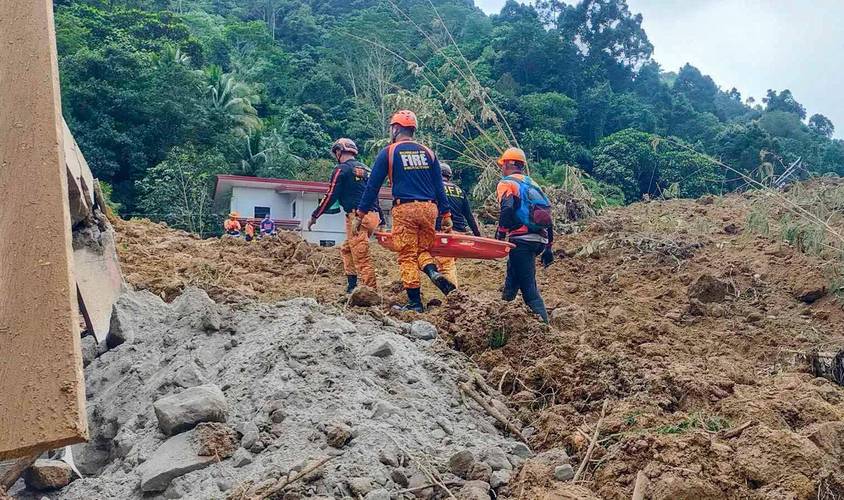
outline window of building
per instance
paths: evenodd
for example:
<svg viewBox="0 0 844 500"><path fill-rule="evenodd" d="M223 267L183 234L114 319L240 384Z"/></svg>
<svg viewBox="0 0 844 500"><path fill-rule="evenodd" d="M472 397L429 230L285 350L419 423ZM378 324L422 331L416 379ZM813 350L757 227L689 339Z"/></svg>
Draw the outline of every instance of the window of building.
<svg viewBox="0 0 844 500"><path fill-rule="evenodd" d="M291 206L292 218L295 219L297 218L297 205L295 201L291 203Z"/></svg>
<svg viewBox="0 0 844 500"><path fill-rule="evenodd" d="M332 247L336 244L335 240L320 240L319 245L322 247Z"/></svg>
<svg viewBox="0 0 844 500"><path fill-rule="evenodd" d="M269 207L263 207L255 206L254 209L254 218L262 219L266 216L270 215L271 212Z"/></svg>

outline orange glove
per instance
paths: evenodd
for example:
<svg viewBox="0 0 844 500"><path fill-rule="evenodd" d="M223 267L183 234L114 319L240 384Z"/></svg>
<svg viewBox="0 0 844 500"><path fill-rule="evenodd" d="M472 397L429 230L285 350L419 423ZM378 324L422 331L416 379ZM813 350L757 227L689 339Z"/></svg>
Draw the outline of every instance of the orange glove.
<svg viewBox="0 0 844 500"><path fill-rule="evenodd" d="M442 216L441 225L441 230L447 233L451 232L453 228L453 223L452 218L450 213L447 213Z"/></svg>

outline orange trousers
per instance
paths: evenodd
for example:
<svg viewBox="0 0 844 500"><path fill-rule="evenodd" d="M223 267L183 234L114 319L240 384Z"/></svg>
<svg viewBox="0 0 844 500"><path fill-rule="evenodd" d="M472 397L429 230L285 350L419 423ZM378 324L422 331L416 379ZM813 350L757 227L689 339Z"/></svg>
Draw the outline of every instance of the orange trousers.
<svg viewBox="0 0 844 500"><path fill-rule="evenodd" d="M438 212L437 204L430 202L400 204L393 209L393 243L398 256L401 278L405 289L420 288L419 271L429 264L437 264L429 252L435 240L435 225Z"/></svg>
<svg viewBox="0 0 844 500"><path fill-rule="evenodd" d="M358 235L352 235L352 224L355 217L347 214L346 219L346 239L340 248L345 275L357 275L362 280L363 284L374 289L377 288L377 282L369 251L369 239L371 235L378 227L380 220L378 213L370 212L363 218Z"/></svg>
<svg viewBox="0 0 844 500"><path fill-rule="evenodd" d="M456 263L456 258L452 257L435 257L439 272L442 274L456 287L458 286L458 281Z"/></svg>

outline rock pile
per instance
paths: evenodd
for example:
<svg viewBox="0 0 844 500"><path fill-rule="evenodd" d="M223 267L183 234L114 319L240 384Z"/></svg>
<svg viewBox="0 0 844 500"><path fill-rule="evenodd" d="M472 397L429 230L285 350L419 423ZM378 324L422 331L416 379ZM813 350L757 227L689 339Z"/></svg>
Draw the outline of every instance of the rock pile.
<svg viewBox="0 0 844 500"><path fill-rule="evenodd" d="M50 495L52 500L103 498L140 499L155 493L167 498L236 498L250 487L292 476L322 458L332 459L283 490L297 498L440 498L448 494L432 483L440 480L459 498L490 499L496 489L506 488L513 470L533 455L525 445L502 434L491 417L468 398L462 398L457 385L469 368L465 357L447 349L435 349L436 327L426 322L407 324L360 315L348 318L309 299L296 299L272 305L252 305L236 311L214 303L199 289L189 289L169 305L147 292L128 292L118 303L118 329L133 333L89 362L85 368L92 442L74 448L76 464L85 477Z"/></svg>

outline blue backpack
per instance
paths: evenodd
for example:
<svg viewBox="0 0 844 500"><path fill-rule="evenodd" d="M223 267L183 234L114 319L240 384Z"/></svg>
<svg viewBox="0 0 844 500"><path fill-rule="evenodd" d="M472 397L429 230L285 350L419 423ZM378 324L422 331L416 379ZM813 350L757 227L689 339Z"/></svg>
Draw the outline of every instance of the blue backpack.
<svg viewBox="0 0 844 500"><path fill-rule="evenodd" d="M528 176L524 174L523 179L519 179L513 176L508 176L504 179L515 182L519 185L520 204L516 212L517 219L532 232L537 232L552 227L553 223L552 210L550 202L539 186Z"/></svg>

